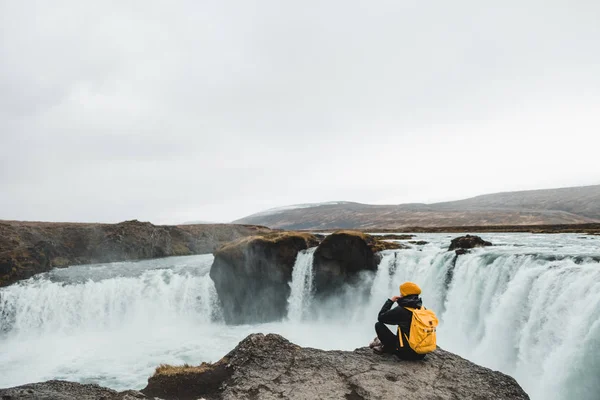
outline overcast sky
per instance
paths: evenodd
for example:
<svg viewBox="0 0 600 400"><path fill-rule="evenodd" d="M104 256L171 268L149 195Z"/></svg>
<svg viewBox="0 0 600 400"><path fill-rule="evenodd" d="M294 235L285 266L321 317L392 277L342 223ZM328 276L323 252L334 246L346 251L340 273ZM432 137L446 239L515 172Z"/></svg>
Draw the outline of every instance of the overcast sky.
<svg viewBox="0 0 600 400"><path fill-rule="evenodd" d="M600 183L600 2L596 0L410 1L106 1L0 1L0 219L115 222L134 218L162 224L194 220L230 221L264 209L291 204L340 200L387 204L452 200L492 192Z"/></svg>

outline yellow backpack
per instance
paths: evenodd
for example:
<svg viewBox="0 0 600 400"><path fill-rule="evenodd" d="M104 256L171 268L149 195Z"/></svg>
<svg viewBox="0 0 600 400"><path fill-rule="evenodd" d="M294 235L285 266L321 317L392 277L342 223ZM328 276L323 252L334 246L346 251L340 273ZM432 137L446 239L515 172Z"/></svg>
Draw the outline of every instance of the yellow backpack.
<svg viewBox="0 0 600 400"><path fill-rule="evenodd" d="M435 314L432 310L428 310L423 307L419 309L404 307L413 313L409 336L404 335L410 347L418 354L426 354L435 350L437 346L436 343L436 329L438 325L438 320ZM400 345L400 347L404 347L403 334L398 326L398 334Z"/></svg>

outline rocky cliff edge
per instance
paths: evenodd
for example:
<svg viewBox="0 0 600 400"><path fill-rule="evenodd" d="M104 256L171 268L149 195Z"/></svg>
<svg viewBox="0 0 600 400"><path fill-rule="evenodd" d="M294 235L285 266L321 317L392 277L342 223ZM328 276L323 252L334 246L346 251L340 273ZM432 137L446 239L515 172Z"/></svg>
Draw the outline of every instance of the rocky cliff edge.
<svg viewBox="0 0 600 400"><path fill-rule="evenodd" d="M5 400L30 399L81 399L102 398L106 400L158 398L165 399L204 399L209 400L260 399L343 399L351 400L398 399L422 400L427 399L489 399L530 399L513 378L501 373L474 364L458 356L438 348L422 361L402 361L391 355L377 355L367 348L360 348L353 351L327 351L300 347L277 335L252 334L239 343L237 347L216 363L182 367L160 366L149 380L147 387L139 391L117 392L92 385L83 385L66 382L53 381L0 390L0 398Z"/></svg>

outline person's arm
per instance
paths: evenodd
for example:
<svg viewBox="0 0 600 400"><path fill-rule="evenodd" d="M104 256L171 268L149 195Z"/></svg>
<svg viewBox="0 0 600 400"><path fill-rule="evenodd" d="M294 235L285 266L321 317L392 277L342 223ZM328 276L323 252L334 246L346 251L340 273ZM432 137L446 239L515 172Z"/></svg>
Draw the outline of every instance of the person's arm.
<svg viewBox="0 0 600 400"><path fill-rule="evenodd" d="M388 299L383 306L380 311L378 317L378 321L385 324L396 325L401 321L403 313L402 307L398 307L391 309L395 301L399 297L395 296L391 299Z"/></svg>

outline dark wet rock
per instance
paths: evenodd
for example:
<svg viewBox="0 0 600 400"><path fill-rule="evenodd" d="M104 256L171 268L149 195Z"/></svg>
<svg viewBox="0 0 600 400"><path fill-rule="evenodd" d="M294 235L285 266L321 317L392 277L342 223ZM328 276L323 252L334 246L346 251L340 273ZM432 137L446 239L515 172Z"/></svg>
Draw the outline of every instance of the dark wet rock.
<svg viewBox="0 0 600 400"><path fill-rule="evenodd" d="M290 232L279 232L266 235L248 237L226 244L214 252L215 259L211 268L210 275L214 282L222 307L225 322L239 324L271 321L283 318L286 314L287 302L290 292L289 282L292 278L292 272L298 252L319 245L319 240L313 235L308 233Z"/></svg>
<svg viewBox="0 0 600 400"><path fill-rule="evenodd" d="M429 242L421 240L417 241L408 241L408 243L421 246L421 245L425 245L429 243Z"/></svg>
<svg viewBox="0 0 600 400"><path fill-rule="evenodd" d="M474 364L458 356L438 348L422 361L402 361L391 355L376 355L368 348L361 348L354 351L326 351L296 346L279 335L253 334L244 339L238 346L217 363L193 367L173 367L162 374L159 369L142 392L149 396L156 396L166 399L193 399L204 398L208 400L259 399L409 399L414 400L437 399L529 399L527 395L512 377Z"/></svg>
<svg viewBox="0 0 600 400"><path fill-rule="evenodd" d="M452 240L450 245L448 249L449 251L459 249L470 249L478 247L492 246L492 243L484 240L481 237L473 235L468 235L464 236L458 237Z"/></svg>
<svg viewBox="0 0 600 400"><path fill-rule="evenodd" d="M287 315L287 300L290 294L290 283L292 279L292 273L298 252L319 245L315 252L313 265L315 293L319 295L329 293L344 284L349 283L363 270L375 271L380 260L379 252L385 250L409 248L405 244L381 240L361 232L347 231L338 231L322 239L315 235L304 232L277 232L270 234L245 238L226 244L214 252L215 257L210 274L214 282L222 307L224 319L227 323L240 324L272 321L281 319Z"/></svg>
<svg viewBox="0 0 600 400"><path fill-rule="evenodd" d="M45 382L25 385L7 389L0 389L0 399L5 400L124 400L147 399L143 393L135 391L119 392L93 384L82 384L64 381L53 380Z"/></svg>
<svg viewBox="0 0 600 400"><path fill-rule="evenodd" d="M376 253L385 250L410 248L402 243L391 242L357 231L337 231L324 239L315 252L313 268L314 272L314 282L316 293L321 295L335 290L345 284L352 283L361 271L375 271L382 257Z"/></svg>
<svg viewBox="0 0 600 400"><path fill-rule="evenodd" d="M6 221L0 221L0 287L4 286L46 271L71 265L145 259L160 257L209 253L224 243L246 236L269 232L265 227L218 224L204 225L158 226L149 223L133 220L115 224L57 223Z"/></svg>
<svg viewBox="0 0 600 400"><path fill-rule="evenodd" d="M457 249L459 250L455 250L456 254L453 258L451 263L448 265L448 269L446 271L445 277L444 288L446 292L449 290L450 285L452 282L454 276L454 272L456 265L457 260L459 255L465 254L468 251L461 249Z"/></svg>
<svg viewBox="0 0 600 400"><path fill-rule="evenodd" d="M314 234L314 235L319 241L319 242L325 239L326 235L317 233Z"/></svg>
<svg viewBox="0 0 600 400"><path fill-rule="evenodd" d="M456 255L463 255L469 253L469 250L460 248L458 249L456 249L455 252Z"/></svg>
<svg viewBox="0 0 600 400"><path fill-rule="evenodd" d="M197 399L200 393L203 398L209 397L214 398L218 398L222 384L230 378L232 374L232 369L229 363L229 358L226 356L214 364L204 363L198 366L176 366L162 365L157 368L153 376L148 379L148 385L143 391L147 396L159 398L192 399Z"/></svg>
<svg viewBox="0 0 600 400"><path fill-rule="evenodd" d="M95 385L58 381L50 381L0 390L0 399L5 400L76 400L130 400L141 399L190 400L195 399L218 400L289 399L356 399L363 400L407 398L413 400L438 399L453 399L521 400L530 399L512 377L474 364L458 356L438 348L422 361L402 361L391 355L376 355L367 346L353 351L328 351L300 347L277 335L252 334L240 342L237 347L216 363L176 367L161 365L148 381L148 385L140 391L118 392Z"/></svg>

